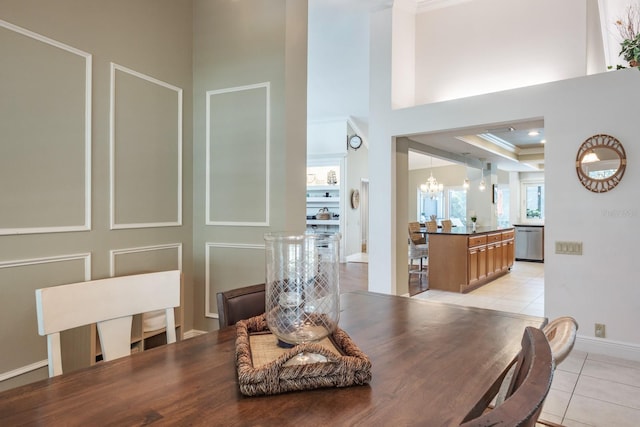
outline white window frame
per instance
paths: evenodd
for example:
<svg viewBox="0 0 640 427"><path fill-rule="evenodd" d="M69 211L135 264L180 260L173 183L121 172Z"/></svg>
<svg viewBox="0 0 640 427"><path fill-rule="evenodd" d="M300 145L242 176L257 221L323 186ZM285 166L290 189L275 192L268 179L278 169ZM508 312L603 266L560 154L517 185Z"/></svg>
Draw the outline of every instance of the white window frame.
<svg viewBox="0 0 640 427"><path fill-rule="evenodd" d="M527 193L526 191L528 187L533 186L545 186L545 180L527 180L521 182L520 195L520 219L521 223L526 224L544 224L545 216L545 208L543 204L542 213L542 218L533 219L527 218L527 205L526 203Z"/></svg>

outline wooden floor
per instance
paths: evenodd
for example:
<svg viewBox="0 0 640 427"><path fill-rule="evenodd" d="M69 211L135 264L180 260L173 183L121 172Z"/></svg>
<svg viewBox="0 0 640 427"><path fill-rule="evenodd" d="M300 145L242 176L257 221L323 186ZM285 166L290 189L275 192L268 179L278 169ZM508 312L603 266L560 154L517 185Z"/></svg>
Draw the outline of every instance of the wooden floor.
<svg viewBox="0 0 640 427"><path fill-rule="evenodd" d="M357 290L368 290L368 264L366 263L346 262L348 263L340 263L340 292L344 293Z"/></svg>
<svg viewBox="0 0 640 427"><path fill-rule="evenodd" d="M350 262L340 264L340 292L342 293L357 290L368 290L368 263ZM411 297L428 289L428 280L426 276L412 275L409 284L409 293Z"/></svg>

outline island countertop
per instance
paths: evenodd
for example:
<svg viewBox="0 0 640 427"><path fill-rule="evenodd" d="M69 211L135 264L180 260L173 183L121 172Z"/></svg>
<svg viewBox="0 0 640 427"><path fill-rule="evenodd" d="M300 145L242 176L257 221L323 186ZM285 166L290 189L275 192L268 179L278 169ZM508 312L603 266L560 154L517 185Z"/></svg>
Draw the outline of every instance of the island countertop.
<svg viewBox="0 0 640 427"><path fill-rule="evenodd" d="M474 232L471 227L458 226L447 229L440 228L435 232L425 232L428 234L440 234L463 235L476 235L489 233L506 231L513 230L514 226L501 227L481 226L476 227Z"/></svg>
<svg viewBox="0 0 640 427"><path fill-rule="evenodd" d="M429 288L454 292L468 292L493 280L509 272L515 260L515 227L477 227L475 232L469 227L453 227L449 229L440 229L435 232L427 233L428 239L428 266Z"/></svg>

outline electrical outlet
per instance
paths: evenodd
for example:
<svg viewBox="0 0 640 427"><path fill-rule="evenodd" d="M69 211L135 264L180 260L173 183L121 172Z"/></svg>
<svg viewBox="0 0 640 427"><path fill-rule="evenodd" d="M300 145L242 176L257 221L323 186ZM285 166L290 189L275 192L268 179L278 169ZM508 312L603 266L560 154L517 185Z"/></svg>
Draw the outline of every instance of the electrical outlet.
<svg viewBox="0 0 640 427"><path fill-rule="evenodd" d="M601 338L605 338L605 326L604 324L596 323L595 326L595 337Z"/></svg>

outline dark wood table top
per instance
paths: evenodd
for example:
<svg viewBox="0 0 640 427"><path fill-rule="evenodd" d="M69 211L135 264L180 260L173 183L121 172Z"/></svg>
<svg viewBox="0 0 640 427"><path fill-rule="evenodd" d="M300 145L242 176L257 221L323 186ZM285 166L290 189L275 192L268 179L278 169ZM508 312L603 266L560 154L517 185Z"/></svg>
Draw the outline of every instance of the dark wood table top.
<svg viewBox="0 0 640 427"><path fill-rule="evenodd" d="M240 394L235 366L235 327L227 328L95 366L0 393L0 426L35 425L60 426L112 425L123 426L148 424L167 425L283 426L288 425L411 425L450 426L457 425L519 350L525 326L541 327L545 322L543 318L422 301L408 298L358 291L342 295L340 326L372 361L372 380L369 385L315 390L260 397L245 397Z"/></svg>

